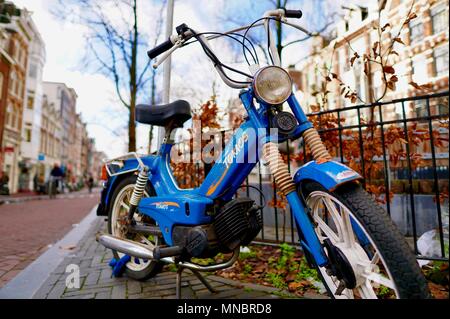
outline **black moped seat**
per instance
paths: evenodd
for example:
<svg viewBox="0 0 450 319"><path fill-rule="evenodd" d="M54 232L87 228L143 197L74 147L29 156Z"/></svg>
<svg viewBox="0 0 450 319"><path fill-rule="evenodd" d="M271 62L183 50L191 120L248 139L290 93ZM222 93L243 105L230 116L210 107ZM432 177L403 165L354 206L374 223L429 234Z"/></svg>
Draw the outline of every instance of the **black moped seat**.
<svg viewBox="0 0 450 319"><path fill-rule="evenodd" d="M147 105L143 104L137 105L135 111L136 121L140 123L153 125L158 126L164 126L182 127L183 123L191 118L191 112L190 105L187 101L183 100L178 100L167 104L159 105Z"/></svg>

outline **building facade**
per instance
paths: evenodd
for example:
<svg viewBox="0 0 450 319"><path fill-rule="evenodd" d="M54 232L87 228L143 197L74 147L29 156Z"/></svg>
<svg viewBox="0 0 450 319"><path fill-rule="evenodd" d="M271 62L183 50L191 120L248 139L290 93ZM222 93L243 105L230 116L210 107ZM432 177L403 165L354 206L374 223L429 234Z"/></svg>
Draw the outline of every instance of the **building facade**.
<svg viewBox="0 0 450 319"><path fill-rule="evenodd" d="M37 167L37 178L39 184L45 184L49 178L51 170L55 164L60 165L61 151L62 128L61 123L61 118L60 114L53 103L50 103L46 95L43 95L42 102L40 134L38 162Z"/></svg>
<svg viewBox="0 0 450 319"><path fill-rule="evenodd" d="M53 104L56 110L60 115L62 135L61 138L61 145L60 164L66 174L66 178L70 181L72 180L74 173L74 167L76 163L76 158L81 154L77 154L73 145L75 141L76 131L76 102L77 96L74 89L67 87L66 83L52 82L43 82L44 92L48 99L48 103Z"/></svg>
<svg viewBox="0 0 450 319"><path fill-rule="evenodd" d="M82 121L81 114L76 114L76 130L74 148L75 152L74 163L74 172L73 176L74 180L71 182L78 183L84 183L86 179L89 174L88 170L89 160L89 153L91 150L90 140L87 133L86 124Z"/></svg>
<svg viewBox="0 0 450 319"><path fill-rule="evenodd" d="M310 55L297 64L292 71L302 102L306 107L320 105L321 109L329 109L342 108L354 104L371 103L382 97L385 101L423 94L409 83L414 82L419 85L430 84L432 89L428 93L448 90L448 41L449 37L448 20L448 0L416 0L412 11L418 16L402 27L399 37L404 43L394 43L396 55L392 54L390 62L394 66L398 80L394 90L388 90L383 97L384 87L381 70L371 63L368 70L364 68L360 59L356 59L352 67L350 61L356 51L360 57L370 52L379 38L378 31L373 27L379 22L381 26L387 23L393 26L390 37L395 36L399 26L403 24L412 4L412 0L386 0L377 2L368 7L350 6L344 19L338 22L332 38L317 37L314 41ZM326 106L317 100L322 96L316 93L323 87L327 68L361 97L354 103L341 95L342 88L337 80L327 84L328 95ZM424 113L425 107L422 102L408 104L407 112L411 115ZM391 110L386 110L386 114L391 120L401 116L401 110L392 106ZM378 20L378 4L383 7L381 22ZM440 105L433 105L433 112L438 112ZM384 43L391 40L383 38Z"/></svg>
<svg viewBox="0 0 450 319"><path fill-rule="evenodd" d="M22 141L21 146L21 153L22 159L19 165L20 170L19 179L19 190L24 191L30 191L34 190L35 179L37 175L39 156L40 138L41 128L43 97L42 78L46 55L45 49L45 45L33 21L31 19L29 22L30 30L33 32L28 61L28 71L26 83L25 98L25 104L23 110Z"/></svg>
<svg viewBox="0 0 450 319"><path fill-rule="evenodd" d="M32 32L29 25L31 17L29 12L25 10L21 10L20 16L12 16L10 22L2 25L9 34L8 52L13 61L10 67L7 93L2 142L2 148L4 156L3 161L3 170L9 178L9 182L8 186L11 193L17 192L19 185L19 178L20 172L19 163L21 159L22 123L26 84L29 48L32 38Z"/></svg>
<svg viewBox="0 0 450 319"><path fill-rule="evenodd" d="M344 19L338 22L332 38L316 37L309 55L290 70L301 103L307 113L324 110L341 109L354 105L370 104L376 101L391 101L397 99L448 91L449 87L449 0L404 0L385 0L368 7L348 6L348 11ZM371 52L379 38L376 25L385 26L388 22L391 27L387 27L390 37L386 36L381 39L385 49L391 43L396 54L390 55L389 63L394 69L398 79L393 90L388 89L385 94L382 70L374 62L365 67L359 58L350 63L355 52L361 57ZM418 118L428 116L427 101L423 99L404 103L406 118ZM429 142L424 142L417 145L409 145L411 155L415 153L422 155L421 167L431 166L431 146ZM404 118L402 103L391 103L383 106L383 121L400 120ZM448 114L448 97L429 99L431 115ZM436 146L437 166L448 171L448 145L444 147ZM359 125L358 112L354 110L340 113L343 126ZM332 73L360 97L354 102L342 95L343 88L338 80L327 80L325 76ZM441 127L436 119L433 124L442 141L448 140L448 129ZM363 108L360 112L362 122L370 120L370 108ZM428 130L428 123L424 121L415 121L418 130ZM405 23L405 20L411 11L418 16ZM396 37L400 26L399 41L392 42L392 38ZM378 4L383 8L380 21L378 13ZM417 89L417 86L428 85L428 90ZM397 165L407 165L400 161Z"/></svg>
<svg viewBox="0 0 450 319"><path fill-rule="evenodd" d="M8 95L8 88L9 74L11 66L14 62L12 58L9 54L9 40L10 34L2 27L0 27L0 170L3 170L3 163L4 153L1 142L3 139L4 126Z"/></svg>

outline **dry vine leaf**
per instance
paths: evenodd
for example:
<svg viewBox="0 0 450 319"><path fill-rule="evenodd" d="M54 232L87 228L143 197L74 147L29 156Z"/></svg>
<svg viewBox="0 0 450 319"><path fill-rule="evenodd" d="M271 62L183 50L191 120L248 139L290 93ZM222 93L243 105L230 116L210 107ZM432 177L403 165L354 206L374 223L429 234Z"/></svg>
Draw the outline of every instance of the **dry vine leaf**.
<svg viewBox="0 0 450 319"><path fill-rule="evenodd" d="M394 41L402 44L405 45L405 44L401 38L397 37L393 39L395 40Z"/></svg>
<svg viewBox="0 0 450 319"><path fill-rule="evenodd" d="M414 12L410 14L406 20L405 19L404 25L408 24L409 22L417 17L417 14Z"/></svg>
<svg viewBox="0 0 450 319"><path fill-rule="evenodd" d="M398 77L395 75L394 75L388 80L391 82L395 82L393 83L398 82Z"/></svg>
<svg viewBox="0 0 450 319"><path fill-rule="evenodd" d="M394 91L395 89L395 83L391 81L388 81L386 84L386 85L390 90Z"/></svg>
<svg viewBox="0 0 450 319"><path fill-rule="evenodd" d="M432 84L428 83L426 84L420 85L415 82L409 82L410 85L414 87L414 88L418 90L422 90L427 91L432 89Z"/></svg>
<svg viewBox="0 0 450 319"><path fill-rule="evenodd" d="M390 27L391 26L390 23L386 23L381 29L383 32L387 29L386 28Z"/></svg>
<svg viewBox="0 0 450 319"><path fill-rule="evenodd" d="M394 74L395 73L395 69L391 66L386 65L386 66L383 67L383 71L386 73L390 74Z"/></svg>

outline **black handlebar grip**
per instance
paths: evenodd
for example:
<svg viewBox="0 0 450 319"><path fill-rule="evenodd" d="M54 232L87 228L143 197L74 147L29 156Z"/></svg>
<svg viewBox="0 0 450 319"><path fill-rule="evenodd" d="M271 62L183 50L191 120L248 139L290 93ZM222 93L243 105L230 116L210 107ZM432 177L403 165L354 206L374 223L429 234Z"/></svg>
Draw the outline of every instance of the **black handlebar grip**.
<svg viewBox="0 0 450 319"><path fill-rule="evenodd" d="M285 13L285 17L290 18L298 18L298 19L302 17L302 11L300 10L289 10L284 8Z"/></svg>
<svg viewBox="0 0 450 319"><path fill-rule="evenodd" d="M162 258L169 257L177 256L182 254L184 252L184 248L179 246L172 246L170 247L155 247L153 251L153 255L154 259L158 260Z"/></svg>
<svg viewBox="0 0 450 319"><path fill-rule="evenodd" d="M160 44L154 48L148 51L147 54L150 59L152 59L163 53L168 50L172 48L174 44L168 38L168 40Z"/></svg>

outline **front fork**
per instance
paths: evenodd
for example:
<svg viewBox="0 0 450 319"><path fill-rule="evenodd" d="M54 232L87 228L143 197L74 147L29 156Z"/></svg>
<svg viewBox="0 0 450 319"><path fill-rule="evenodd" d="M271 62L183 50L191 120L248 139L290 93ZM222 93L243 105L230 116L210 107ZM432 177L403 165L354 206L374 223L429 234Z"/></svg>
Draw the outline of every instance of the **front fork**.
<svg viewBox="0 0 450 319"><path fill-rule="evenodd" d="M286 197L293 212L297 225L300 229L303 235L301 242L302 247L308 251L313 257L317 265L321 267L326 265L328 263L328 259L319 240L308 215L297 193L296 188L287 166L283 160L276 144L272 142L269 142L263 145L263 155L267 162L270 170L274 177L276 183L282 192ZM325 147L321 144L323 148L319 149L322 156L327 154ZM318 136L316 129L308 129L310 130L314 130ZM322 152L324 148L326 153Z"/></svg>

